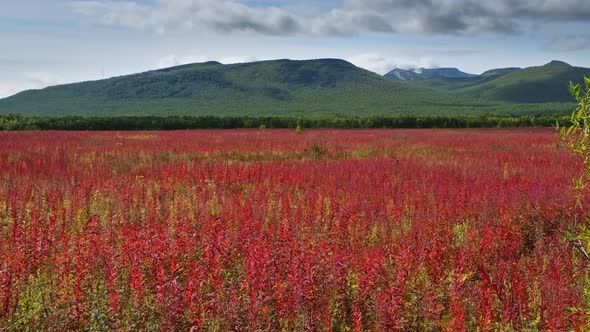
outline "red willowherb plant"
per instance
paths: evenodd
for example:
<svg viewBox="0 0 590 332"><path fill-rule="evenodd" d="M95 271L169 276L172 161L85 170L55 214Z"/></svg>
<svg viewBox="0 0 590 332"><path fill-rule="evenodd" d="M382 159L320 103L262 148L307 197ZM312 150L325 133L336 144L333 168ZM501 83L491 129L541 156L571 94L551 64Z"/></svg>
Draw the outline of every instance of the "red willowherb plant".
<svg viewBox="0 0 590 332"><path fill-rule="evenodd" d="M579 171L574 157L561 147L554 131L543 129L512 130L308 130L300 134L287 130L180 131L176 132L0 132L0 330L227 330L323 330L327 331L440 330L452 331L579 330L589 324L577 308L584 308L586 264L560 239L559 224L583 216L573 205L568 180ZM529 207L536 206L545 220Z"/></svg>

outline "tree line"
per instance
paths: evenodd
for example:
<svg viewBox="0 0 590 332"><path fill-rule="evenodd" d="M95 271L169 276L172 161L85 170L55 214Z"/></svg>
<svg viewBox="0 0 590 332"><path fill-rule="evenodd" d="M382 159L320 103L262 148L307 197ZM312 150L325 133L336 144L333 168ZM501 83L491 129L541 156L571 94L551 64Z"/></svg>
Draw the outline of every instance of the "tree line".
<svg viewBox="0 0 590 332"><path fill-rule="evenodd" d="M224 129L247 128L398 128L483 128L506 127L550 127L555 125L556 121L563 123L569 123L570 116L545 115L539 116L495 116L491 115L479 116L450 117L438 116L379 116L357 117L335 116L300 118L296 117L201 116L168 116L164 117L154 116L88 117L75 116L53 117L31 117L13 114L0 115L0 130L171 130L194 129Z"/></svg>

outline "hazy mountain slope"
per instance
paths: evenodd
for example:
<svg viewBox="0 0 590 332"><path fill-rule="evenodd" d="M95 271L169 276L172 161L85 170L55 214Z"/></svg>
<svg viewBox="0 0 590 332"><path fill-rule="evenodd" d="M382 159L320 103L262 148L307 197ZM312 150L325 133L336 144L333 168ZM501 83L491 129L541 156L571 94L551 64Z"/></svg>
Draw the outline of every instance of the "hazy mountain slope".
<svg viewBox="0 0 590 332"><path fill-rule="evenodd" d="M479 84L461 88L457 92L474 97L499 100L522 103L568 102L572 101L572 96L569 94L568 87L569 82L581 83L584 76L590 75L590 69L565 65L560 63L556 64L552 63L544 66L525 68Z"/></svg>
<svg viewBox="0 0 590 332"><path fill-rule="evenodd" d="M486 71L480 75L474 75L466 77L456 77L452 78L448 77L442 77L426 79L411 82L409 82L418 86L447 91L452 92L456 92L464 88L480 85L516 71L521 70L520 68L500 68Z"/></svg>
<svg viewBox="0 0 590 332"><path fill-rule="evenodd" d="M568 90L568 82L581 83L584 76L590 75L590 68L574 67L564 62L554 60L543 66L531 67L523 69L517 68L502 68L489 70L480 75L471 77L447 78L440 77L430 78L423 78L416 80L408 80L407 84L419 87L430 88L469 97L513 103L569 103L573 100Z"/></svg>
<svg viewBox="0 0 590 332"><path fill-rule="evenodd" d="M423 68L406 70L397 68L384 75L384 77L392 80L409 81L423 80L436 79L443 79L447 78L451 79L458 78L466 78L478 76L466 73L465 73L456 68L439 68L427 69Z"/></svg>
<svg viewBox="0 0 590 332"><path fill-rule="evenodd" d="M393 80L405 81L409 81L420 80L421 78L419 74L411 70L407 70L396 68L384 75L387 78Z"/></svg>

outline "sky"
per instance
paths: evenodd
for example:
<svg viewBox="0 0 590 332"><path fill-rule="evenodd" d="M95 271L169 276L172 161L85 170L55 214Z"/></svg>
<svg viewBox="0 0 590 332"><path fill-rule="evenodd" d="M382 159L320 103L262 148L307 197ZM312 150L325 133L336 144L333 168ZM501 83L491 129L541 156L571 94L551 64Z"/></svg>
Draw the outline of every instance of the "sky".
<svg viewBox="0 0 590 332"><path fill-rule="evenodd" d="M0 99L24 90L41 88L51 85L100 79L182 64L212 60L228 63L287 58L294 59L342 58L358 66L382 74L396 68L417 68L456 67L466 72L478 74L492 68L536 66L557 59L577 66L590 67L590 0L318 0L50 0L0 0Z"/></svg>

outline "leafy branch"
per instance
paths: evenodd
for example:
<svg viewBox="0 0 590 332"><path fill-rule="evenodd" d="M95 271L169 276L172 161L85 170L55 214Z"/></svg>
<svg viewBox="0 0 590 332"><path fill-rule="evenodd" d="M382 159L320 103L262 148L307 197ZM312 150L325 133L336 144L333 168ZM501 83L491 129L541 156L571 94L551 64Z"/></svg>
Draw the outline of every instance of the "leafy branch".
<svg viewBox="0 0 590 332"><path fill-rule="evenodd" d="M576 206L581 209L584 209L583 201L586 188L590 182L590 77L584 77L585 89L579 84L574 84L570 82L569 89L570 92L577 102L577 107L572 113L570 119L570 125L560 128L560 133L561 139L565 146L579 158L583 166L584 170L582 174L572 179L573 185L576 192ZM576 221L573 228L568 229L566 233L562 234L574 247L578 249L587 260L590 261L590 256L588 253L590 250L590 216L586 216L586 223L579 223Z"/></svg>

